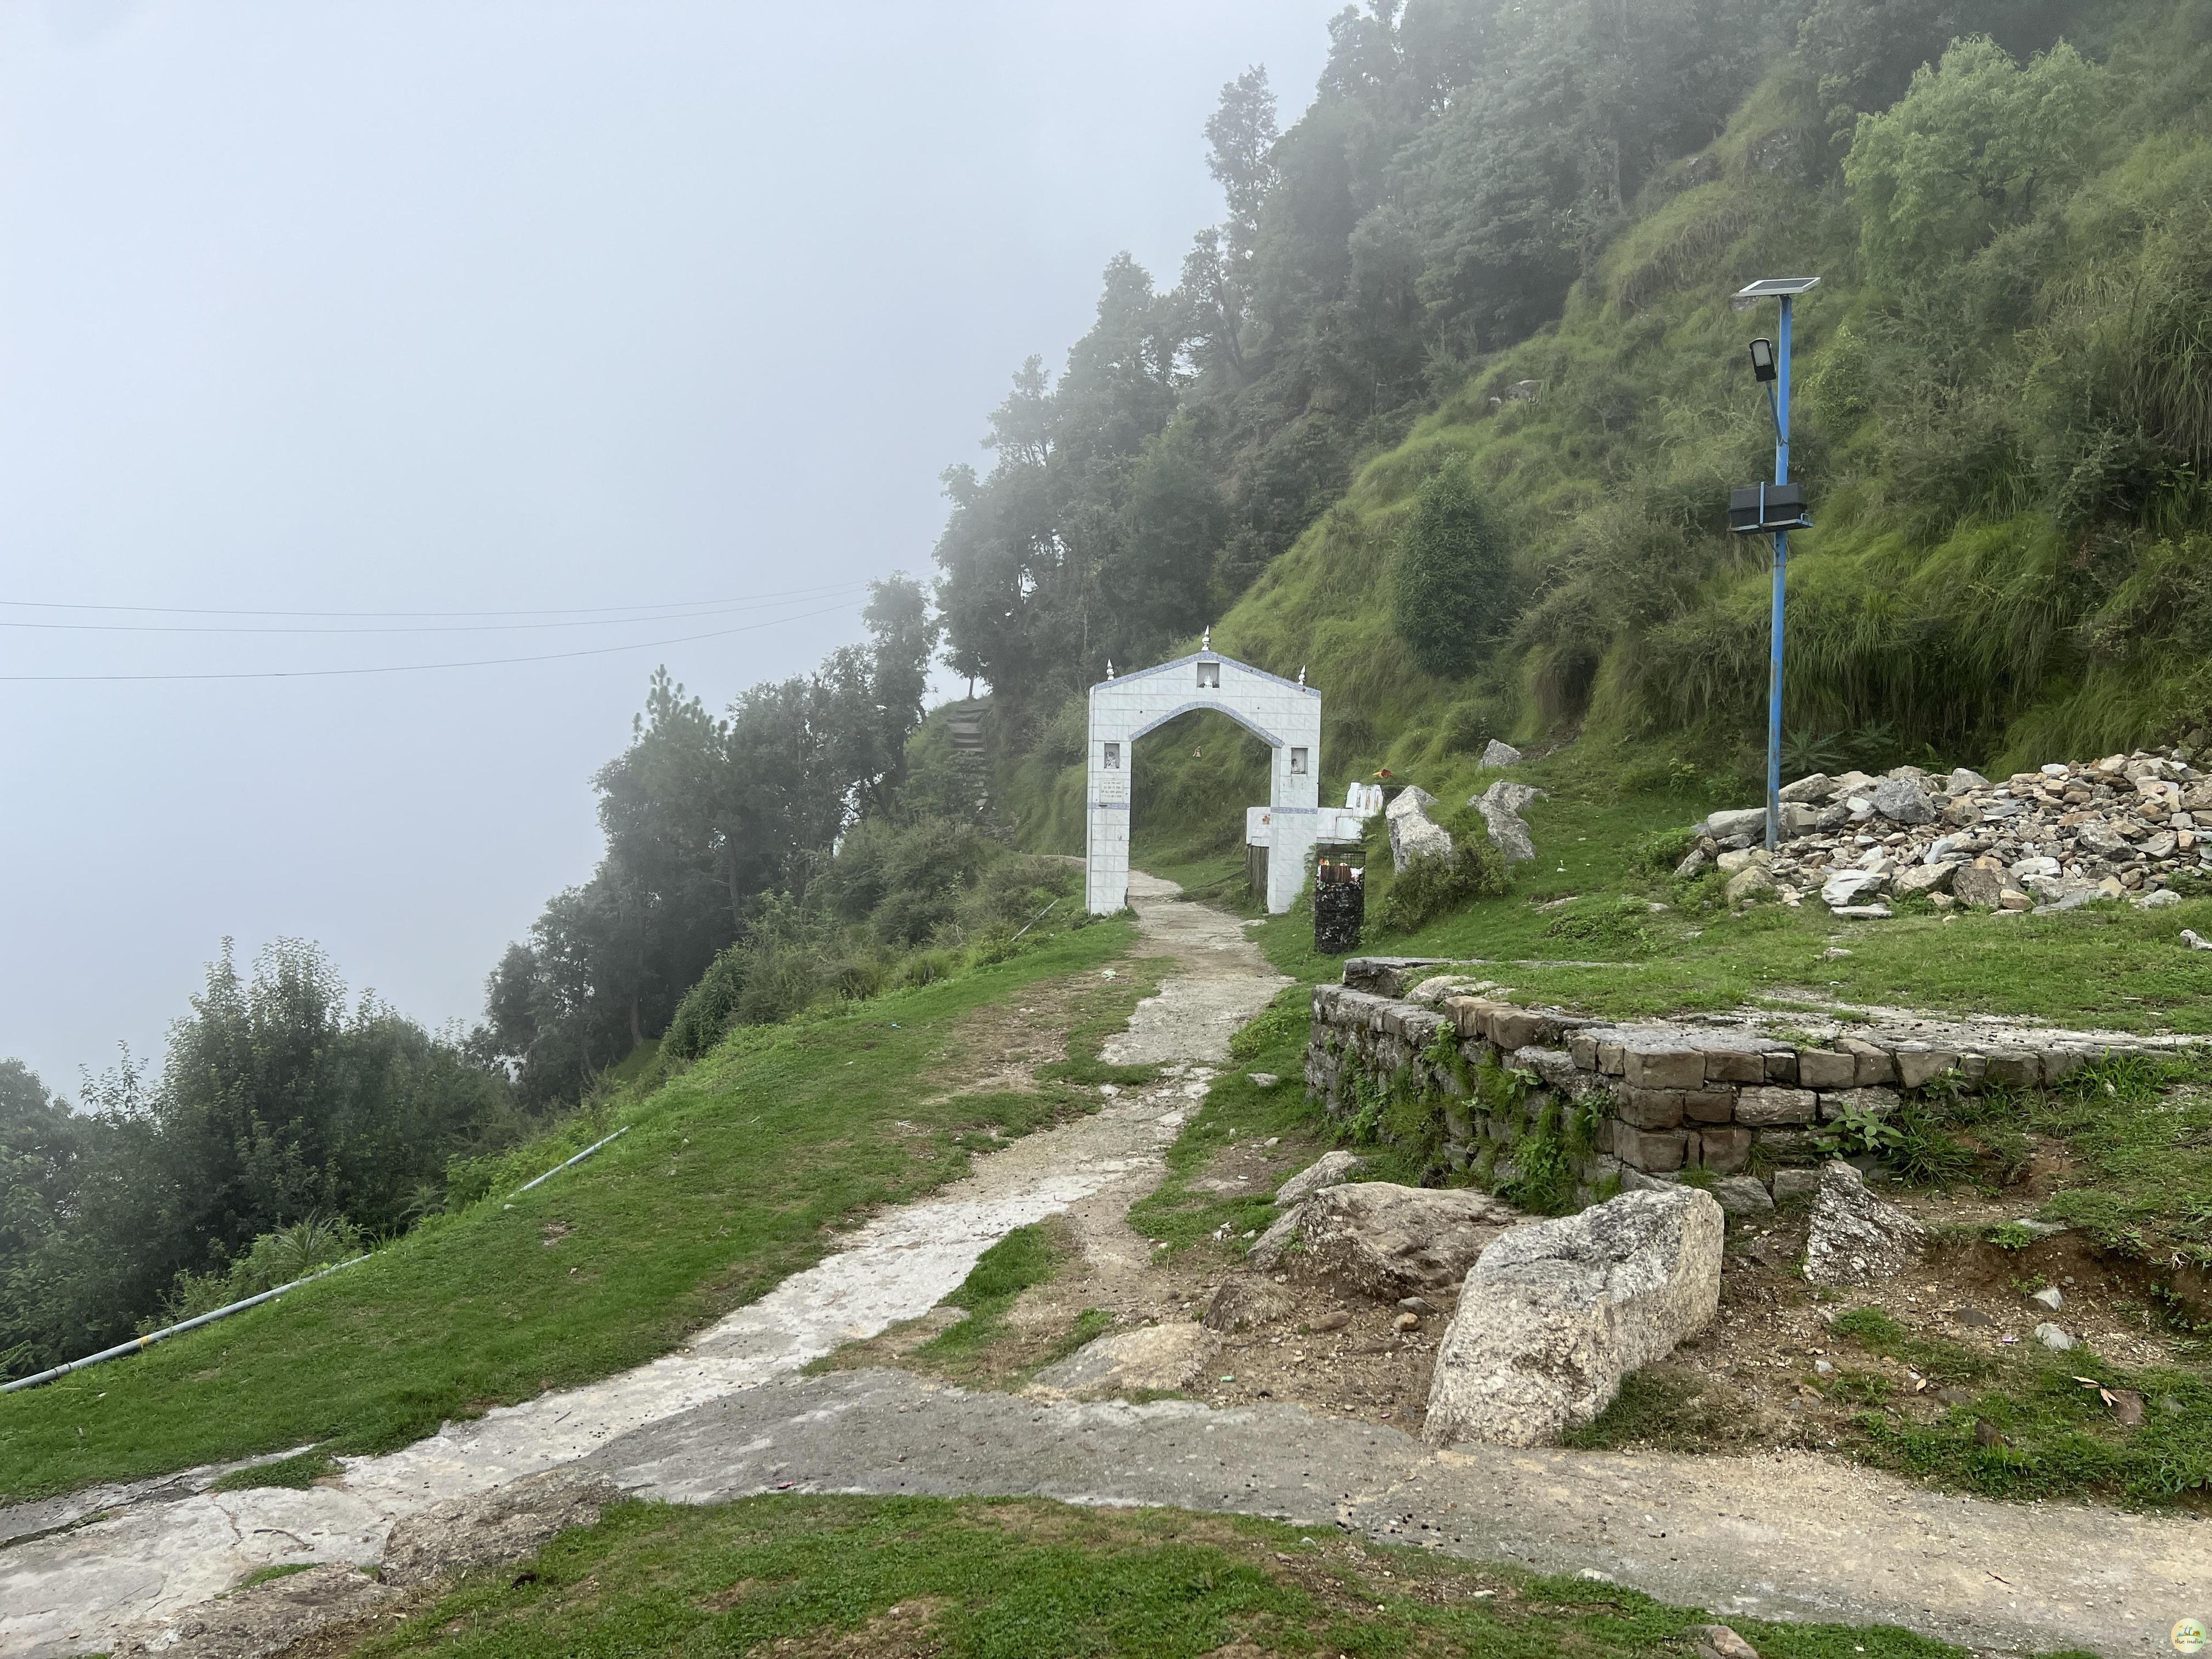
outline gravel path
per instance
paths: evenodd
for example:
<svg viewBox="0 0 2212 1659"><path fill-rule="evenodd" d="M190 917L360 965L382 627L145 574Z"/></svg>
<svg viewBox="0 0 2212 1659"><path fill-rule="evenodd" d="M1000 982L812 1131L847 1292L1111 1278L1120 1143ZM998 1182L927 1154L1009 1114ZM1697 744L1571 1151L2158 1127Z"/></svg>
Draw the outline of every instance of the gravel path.
<svg viewBox="0 0 2212 1659"><path fill-rule="evenodd" d="M2076 1647L2111 1655L2160 1652L2176 1618L2212 1614L2212 1522L1936 1496L1887 1476L1805 1455L1727 1461L1475 1448L1439 1455L1397 1431L1280 1407L1216 1411L1194 1403L1047 1405L1002 1395L971 1395L893 1370L798 1376L805 1360L929 1310L963 1279L981 1250L1012 1228L1074 1206L1133 1202L1158 1179L1161 1156L1226 1052L1227 1037L1283 986L1229 917L1179 899L1173 884L1133 873L1132 896L1151 949L1176 957L1178 970L1107 1047L1109 1062L1173 1064L1162 1085L1114 1097L1098 1115L1019 1140L933 1198L880 1216L841 1251L705 1332L678 1352L603 1382L501 1409L386 1456L349 1462L338 1480L304 1492L204 1492L212 1471L0 1513L0 1539L105 1512L104 1518L0 1549L0 1655L48 1659L107 1649L128 1631L149 1637L254 1569L277 1563L378 1560L393 1522L433 1500L484 1490L529 1472L580 1460L645 1495L702 1502L770 1490L1018 1494L1255 1513L1549 1570L1594 1570L1672 1600L1761 1617L1891 1621L1983 1649Z"/></svg>

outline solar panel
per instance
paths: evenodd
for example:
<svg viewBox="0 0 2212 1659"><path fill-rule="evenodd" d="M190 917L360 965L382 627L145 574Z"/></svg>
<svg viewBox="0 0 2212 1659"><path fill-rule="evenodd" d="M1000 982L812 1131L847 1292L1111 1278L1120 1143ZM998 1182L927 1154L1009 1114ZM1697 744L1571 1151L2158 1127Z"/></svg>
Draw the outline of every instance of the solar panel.
<svg viewBox="0 0 2212 1659"><path fill-rule="evenodd" d="M1806 293L1819 284L1821 280L1819 276L1763 279L1749 284L1732 297L1739 301L1753 300L1765 297L1793 296Z"/></svg>

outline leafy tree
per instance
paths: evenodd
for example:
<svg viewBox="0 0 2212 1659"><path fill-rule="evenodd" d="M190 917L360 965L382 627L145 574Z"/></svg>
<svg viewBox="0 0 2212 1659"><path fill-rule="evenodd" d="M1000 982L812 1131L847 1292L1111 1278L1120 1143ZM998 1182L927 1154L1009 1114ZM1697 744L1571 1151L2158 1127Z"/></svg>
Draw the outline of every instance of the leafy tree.
<svg viewBox="0 0 2212 1659"><path fill-rule="evenodd" d="M1843 171L1860 204L1868 262L1891 276L1907 275L1972 252L2001 230L2034 211L2039 193L2063 187L2079 176L2086 159L2082 143L2097 90L2097 71L2071 46L2063 42L2022 69L2006 50L1985 36L1954 44L1937 66L1916 71L1905 97L1887 112L1862 116Z"/></svg>
<svg viewBox="0 0 2212 1659"><path fill-rule="evenodd" d="M1395 629L1419 667L1439 676L1462 676L1475 665L1485 645L1495 637L1511 612L1510 560L1496 519L1462 465L1452 465L1436 474L1421 488L1406 522L1392 575Z"/></svg>

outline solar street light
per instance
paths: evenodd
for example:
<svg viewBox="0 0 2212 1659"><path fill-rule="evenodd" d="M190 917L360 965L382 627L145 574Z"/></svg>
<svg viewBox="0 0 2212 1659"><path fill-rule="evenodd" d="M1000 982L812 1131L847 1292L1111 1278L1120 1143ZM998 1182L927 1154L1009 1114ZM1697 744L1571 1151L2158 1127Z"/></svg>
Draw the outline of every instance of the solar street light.
<svg viewBox="0 0 2212 1659"><path fill-rule="evenodd" d="M1780 763L1785 599L1789 529L1810 527L1802 487L1790 483L1789 473L1790 358L1794 301L1818 286L1820 276L1760 279L1732 295L1732 307L1741 312L1770 298L1780 301L1779 344L1763 337L1751 342L1750 353L1755 381L1767 391L1777 434L1774 483L1731 491L1730 528L1737 533L1772 533L1774 553L1772 584L1765 846L1772 852L1780 840Z"/></svg>

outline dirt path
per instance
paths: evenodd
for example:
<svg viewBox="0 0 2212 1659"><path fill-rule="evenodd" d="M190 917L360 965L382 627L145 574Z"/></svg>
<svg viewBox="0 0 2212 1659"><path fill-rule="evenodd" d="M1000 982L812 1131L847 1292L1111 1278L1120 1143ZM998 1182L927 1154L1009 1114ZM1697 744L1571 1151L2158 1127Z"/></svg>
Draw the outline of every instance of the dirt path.
<svg viewBox="0 0 2212 1659"><path fill-rule="evenodd" d="M1116 1093L1097 1115L1030 1136L975 1163L972 1175L927 1200L887 1212L856 1232L848 1248L790 1279L663 1358L595 1384L496 1409L390 1455L348 1462L339 1477L302 1492L266 1488L217 1494L198 1490L215 1472L46 1504L0 1528L1 1537L105 1517L0 1550L0 1655L45 1659L106 1650L131 1627L160 1625L265 1565L320 1561L376 1562L393 1522L415 1509L585 1457L623 1435L791 1374L813 1358L928 1311L963 1279L981 1252L1011 1230L1094 1200L1118 1214L1159 1179L1161 1157L1212 1075L1204 1062L1225 1059L1228 1038L1280 985L1228 916L1183 902L1174 884L1136 876L1132 888L1150 951L1176 957L1179 970L1138 1012L1110 1059L1124 1064L1146 1054L1185 1062L1158 1088Z"/></svg>

